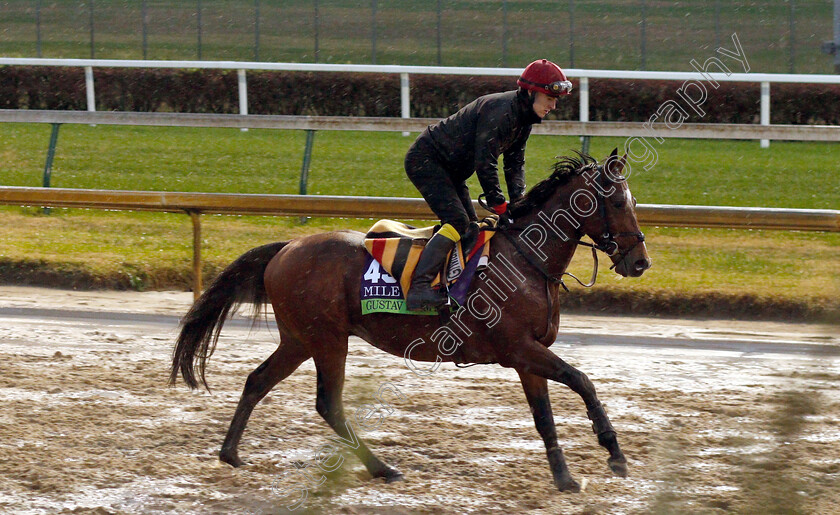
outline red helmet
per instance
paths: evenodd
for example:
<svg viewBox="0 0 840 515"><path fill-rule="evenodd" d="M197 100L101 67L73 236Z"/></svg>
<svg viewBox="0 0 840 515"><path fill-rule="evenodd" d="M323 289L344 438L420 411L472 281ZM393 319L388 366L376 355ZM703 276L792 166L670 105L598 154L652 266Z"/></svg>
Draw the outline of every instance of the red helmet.
<svg viewBox="0 0 840 515"><path fill-rule="evenodd" d="M516 84L524 89L541 92L553 97L557 97L571 94L572 84L567 78L561 68L552 62L545 59L541 59L533 62L527 66L518 80Z"/></svg>

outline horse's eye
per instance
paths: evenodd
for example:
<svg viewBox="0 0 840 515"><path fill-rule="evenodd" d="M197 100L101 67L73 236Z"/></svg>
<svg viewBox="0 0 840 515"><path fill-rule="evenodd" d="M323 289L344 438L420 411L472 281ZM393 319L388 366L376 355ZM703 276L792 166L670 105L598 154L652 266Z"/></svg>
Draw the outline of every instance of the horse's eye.
<svg viewBox="0 0 840 515"><path fill-rule="evenodd" d="M637 205L637 201L634 196L633 199L633 207L635 208Z"/></svg>

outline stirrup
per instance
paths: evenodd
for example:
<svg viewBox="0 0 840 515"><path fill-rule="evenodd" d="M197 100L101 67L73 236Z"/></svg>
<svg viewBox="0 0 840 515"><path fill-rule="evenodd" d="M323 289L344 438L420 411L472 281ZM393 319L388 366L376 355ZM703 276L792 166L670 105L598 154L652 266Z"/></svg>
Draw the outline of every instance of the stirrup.
<svg viewBox="0 0 840 515"><path fill-rule="evenodd" d="M419 292L412 296L414 289L410 290L406 302L406 308L410 311L438 310L443 307L449 304L449 300L448 295L443 295L442 292L434 290L429 287L427 290Z"/></svg>

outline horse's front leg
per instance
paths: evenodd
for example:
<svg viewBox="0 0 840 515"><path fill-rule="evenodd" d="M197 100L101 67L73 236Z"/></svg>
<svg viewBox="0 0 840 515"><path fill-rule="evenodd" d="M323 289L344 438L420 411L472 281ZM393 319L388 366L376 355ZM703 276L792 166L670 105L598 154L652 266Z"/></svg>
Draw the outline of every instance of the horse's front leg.
<svg viewBox="0 0 840 515"><path fill-rule="evenodd" d="M588 417L593 423L592 427L600 445L608 450L610 457L607 461L612 471L618 476L627 477L627 463L618 443L615 431L601 403L597 397L594 386L586 375L565 362L544 346L536 342L530 342L519 347L516 353L511 353L505 356L502 365L516 369L521 375L525 373L556 381L564 384L580 395L586 405Z"/></svg>
<svg viewBox="0 0 840 515"><path fill-rule="evenodd" d="M545 378L518 371L524 391L534 418L536 428L545 443L547 456L554 479L554 483L560 491L567 491L578 492L582 487L572 478L565 461L562 450L558 444L555 426L548 393L547 382Z"/></svg>

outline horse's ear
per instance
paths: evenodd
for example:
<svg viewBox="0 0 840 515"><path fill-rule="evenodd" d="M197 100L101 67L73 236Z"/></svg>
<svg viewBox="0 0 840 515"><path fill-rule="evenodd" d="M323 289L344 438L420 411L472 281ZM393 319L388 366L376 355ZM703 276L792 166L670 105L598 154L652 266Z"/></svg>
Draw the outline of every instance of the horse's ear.
<svg viewBox="0 0 840 515"><path fill-rule="evenodd" d="M607 159L605 164L605 168L610 175L616 177L621 176L625 163L624 159L626 158L626 155L619 159L617 153L617 148L614 148L612 152Z"/></svg>
<svg viewBox="0 0 840 515"><path fill-rule="evenodd" d="M620 159L620 162L622 165L623 168L626 164L627 160L627 153L625 152Z"/></svg>

